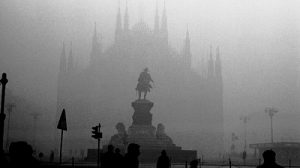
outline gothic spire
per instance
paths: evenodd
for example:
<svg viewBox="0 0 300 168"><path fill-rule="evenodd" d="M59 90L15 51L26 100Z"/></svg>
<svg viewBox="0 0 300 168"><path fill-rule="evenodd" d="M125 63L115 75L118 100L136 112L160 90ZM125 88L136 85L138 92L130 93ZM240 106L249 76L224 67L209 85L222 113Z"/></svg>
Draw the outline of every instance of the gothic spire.
<svg viewBox="0 0 300 168"><path fill-rule="evenodd" d="M216 55L215 68L215 72L217 77L222 77L222 67L221 63L220 54L219 47L217 47L216 50Z"/></svg>
<svg viewBox="0 0 300 168"><path fill-rule="evenodd" d="M127 2L128 4L127 0L126 1L126 6L124 18L124 30L127 32L129 29L129 20L128 7Z"/></svg>
<svg viewBox="0 0 300 168"><path fill-rule="evenodd" d="M96 21L94 27L94 32L92 40L92 46L90 58L90 64L92 64L97 60L97 56L98 58L101 52L101 47L98 41L98 37L97 28Z"/></svg>
<svg viewBox="0 0 300 168"><path fill-rule="evenodd" d="M164 7L162 16L161 31L162 38L165 43L168 44L168 32L167 21L166 8L166 4L164 0Z"/></svg>
<svg viewBox="0 0 300 168"><path fill-rule="evenodd" d="M213 77L214 75L214 61L212 55L212 46L210 46L210 51L208 65L208 77Z"/></svg>
<svg viewBox="0 0 300 168"><path fill-rule="evenodd" d="M72 49L72 41L71 44L68 60L68 65L67 70L68 68L68 73L70 73L71 71L71 74L74 68L74 63Z"/></svg>
<svg viewBox="0 0 300 168"><path fill-rule="evenodd" d="M154 33L157 34L159 33L159 22L158 7L158 0L156 2L155 20L154 21Z"/></svg>
<svg viewBox="0 0 300 168"><path fill-rule="evenodd" d="M121 17L120 4L120 0L119 0L118 11L116 20L116 24L115 37L115 42L118 42L120 38L122 30Z"/></svg>
<svg viewBox="0 0 300 168"><path fill-rule="evenodd" d="M65 45L63 41L63 46L61 55L60 60L60 74L66 73L66 60L65 49Z"/></svg>
<svg viewBox="0 0 300 168"><path fill-rule="evenodd" d="M188 27L187 26L186 36L184 50L184 54L186 65L187 67L191 68L191 58L190 43L190 39Z"/></svg>

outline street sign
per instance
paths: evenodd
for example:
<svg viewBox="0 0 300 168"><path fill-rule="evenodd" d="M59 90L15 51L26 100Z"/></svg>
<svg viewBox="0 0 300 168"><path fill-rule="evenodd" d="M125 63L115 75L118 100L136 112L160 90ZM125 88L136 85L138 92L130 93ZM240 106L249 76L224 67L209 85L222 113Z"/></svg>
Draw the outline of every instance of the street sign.
<svg viewBox="0 0 300 168"><path fill-rule="evenodd" d="M61 129L62 130L67 131L67 127L66 116L65 109L63 109L62 113L59 120L57 127L57 129Z"/></svg>

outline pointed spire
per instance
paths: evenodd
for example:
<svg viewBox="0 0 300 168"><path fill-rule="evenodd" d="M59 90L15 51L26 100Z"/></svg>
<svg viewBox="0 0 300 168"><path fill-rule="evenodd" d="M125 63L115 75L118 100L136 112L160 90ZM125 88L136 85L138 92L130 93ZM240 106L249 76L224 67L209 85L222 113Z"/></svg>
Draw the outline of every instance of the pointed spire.
<svg viewBox="0 0 300 168"><path fill-rule="evenodd" d="M187 24L186 37L186 44L190 45L189 42L190 44L190 39L188 26Z"/></svg>
<svg viewBox="0 0 300 168"><path fill-rule="evenodd" d="M70 51L68 59L68 67L67 68L69 73L73 71L74 67L74 63L72 49L72 43L71 41Z"/></svg>
<svg viewBox="0 0 300 168"><path fill-rule="evenodd" d="M154 33L157 34L159 33L159 22L158 7L158 0L156 2L156 3L155 19L154 20Z"/></svg>
<svg viewBox="0 0 300 168"><path fill-rule="evenodd" d="M100 55L101 51L101 47L98 41L98 37L97 28L96 22L95 21L94 32L92 42L92 47L90 57L90 64L93 64L96 60L99 55Z"/></svg>
<svg viewBox="0 0 300 168"><path fill-rule="evenodd" d="M220 55L219 46L216 48L216 57L215 66L215 70L216 76L221 77L222 77L222 68Z"/></svg>
<svg viewBox="0 0 300 168"><path fill-rule="evenodd" d="M161 31L162 38L165 43L168 44L168 34L167 19L166 8L166 4L165 0L164 1L164 7L162 16Z"/></svg>
<svg viewBox="0 0 300 168"><path fill-rule="evenodd" d="M98 36L97 31L97 26L95 21L94 28L94 32L92 42L92 49L99 47L98 46L98 39L97 34Z"/></svg>
<svg viewBox="0 0 300 168"><path fill-rule="evenodd" d="M212 45L210 45L210 60L214 60L212 58Z"/></svg>
<svg viewBox="0 0 300 168"><path fill-rule="evenodd" d="M124 18L124 30L127 32L129 29L129 22L128 7L128 1L126 0L126 6Z"/></svg>
<svg viewBox="0 0 300 168"><path fill-rule="evenodd" d="M120 5L120 0L119 0L118 11L116 20L116 24L115 37L115 42L118 42L120 38L122 30L121 16Z"/></svg>
<svg viewBox="0 0 300 168"><path fill-rule="evenodd" d="M212 46L210 45L209 62L208 60L208 77L213 77L214 75L214 69L215 71L214 65L214 61L212 55Z"/></svg>
<svg viewBox="0 0 300 168"><path fill-rule="evenodd" d="M66 60L65 49L65 45L63 41L63 46L61 55L60 60L60 74L66 73Z"/></svg>
<svg viewBox="0 0 300 168"><path fill-rule="evenodd" d="M187 27L186 36L184 50L184 55L185 59L184 57L186 63L185 63L187 67L191 68L191 61L192 63L191 59L191 55L190 44L190 38L189 34L188 25Z"/></svg>
<svg viewBox="0 0 300 168"><path fill-rule="evenodd" d="M94 32L93 41L96 40L97 40L97 25L95 21L94 26Z"/></svg>

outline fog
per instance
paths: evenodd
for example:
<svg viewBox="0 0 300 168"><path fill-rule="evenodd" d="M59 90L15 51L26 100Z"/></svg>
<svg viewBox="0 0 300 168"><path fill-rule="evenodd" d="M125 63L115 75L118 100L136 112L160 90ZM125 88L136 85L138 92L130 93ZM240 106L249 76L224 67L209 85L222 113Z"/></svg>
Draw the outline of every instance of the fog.
<svg viewBox="0 0 300 168"><path fill-rule="evenodd" d="M224 141L224 150L228 151L231 144L231 132L236 133L240 139L237 145L238 150L242 150L243 144L243 124L239 117L247 115L251 118L248 123L249 143L265 142L269 141L269 125L270 119L264 111L266 107L276 107L279 111L274 117L274 139L278 141L282 140L299 142L300 138L299 121L300 82L299 78L300 30L300 2L296 1L264 0L226 0L165 0L168 22L168 30L169 44L174 52L181 53L183 49L187 28L190 36L192 59L192 71L200 75L207 73L207 64L209 60L210 46L212 46L214 58L216 53L215 49L219 46L222 63L223 89ZM71 46L79 78L86 75L89 64L95 22L97 26L98 36L104 51L109 50L114 41L117 13L120 2L122 22L127 1L107 0L1 0L0 5L0 72L6 72L8 76L8 99L16 104L11 121L11 139L32 141L33 131L33 119L29 113L39 112L37 136L36 144L41 148L49 149L51 145L47 144L46 139L51 139L57 112L57 94L59 67L60 59L64 42L67 57ZM73 117L75 125L85 121L89 123L84 126L86 132L81 134L90 140L90 127L100 121L110 125L104 125L104 142L108 142L116 123L120 121L124 122L126 127L130 127L132 111L131 102L137 98L134 89L140 72L147 66L156 85L149 94L149 99L154 102L153 115L153 125L164 123L167 132L179 146L190 149L202 150L198 143L202 136L198 131L203 125L197 123L196 111L201 111L196 104L195 98L202 99L194 95L195 89L184 94L191 94L190 99L179 99L181 92L177 90L172 90L175 86L167 90L168 82L175 81L176 73L181 71L162 61L161 65L177 71L170 72L174 80L159 73L154 64L138 65L131 74L121 73L120 79L129 80L124 82L124 86L111 85L129 90L121 93L110 93L98 91L106 95L92 95L95 104L115 101L117 107L112 110L103 106L102 111L108 110L110 114L93 112L74 116L67 109L67 117L68 123ZM164 4L163 0L127 0L130 29L142 19L152 29L154 25L155 8L157 3L161 19ZM79 85L79 94L90 86L80 86L81 79L74 77L75 83ZM74 97L79 98L75 102L85 101L85 97L72 93ZM116 72L113 70L100 73L107 77ZM83 145L84 149L94 147L91 139L89 144ZM99 108L92 105L88 108L102 110ZM206 91L199 90L205 98ZM120 84L124 81L113 81ZM185 100L190 103L179 102ZM71 137L71 132L66 134ZM189 84L195 85L195 81ZM100 90L100 86L94 86Z"/></svg>

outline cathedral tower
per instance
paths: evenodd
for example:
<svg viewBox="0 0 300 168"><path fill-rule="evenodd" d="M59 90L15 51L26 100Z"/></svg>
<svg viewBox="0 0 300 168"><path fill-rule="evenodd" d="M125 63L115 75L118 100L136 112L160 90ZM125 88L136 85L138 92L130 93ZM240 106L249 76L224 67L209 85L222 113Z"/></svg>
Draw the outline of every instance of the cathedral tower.
<svg viewBox="0 0 300 168"><path fill-rule="evenodd" d="M168 32L167 21L166 6L164 1L164 7L162 16L161 27L160 32L163 44L168 45Z"/></svg>
<svg viewBox="0 0 300 168"><path fill-rule="evenodd" d="M98 61L99 63L99 61L101 54L102 50L101 45L98 40L97 27L97 26L95 22L94 28L94 32L92 40L92 47L90 57L90 66L93 67L94 67L94 66Z"/></svg>
<svg viewBox="0 0 300 168"><path fill-rule="evenodd" d="M67 72L69 73L73 73L74 69L74 62L72 48L72 42L71 42L69 55L68 60Z"/></svg>
<svg viewBox="0 0 300 168"><path fill-rule="evenodd" d="M116 45L118 43L120 43L122 34L122 29L121 16L120 5L120 1L119 3L117 17L116 22L115 37L115 41Z"/></svg>
<svg viewBox="0 0 300 168"><path fill-rule="evenodd" d="M126 1L126 6L124 18L124 32L127 33L128 33L129 29L129 18L128 9L127 0Z"/></svg>
<svg viewBox="0 0 300 168"><path fill-rule="evenodd" d="M159 22L158 7L158 1L156 1L156 8L154 22L154 34L157 35L159 34Z"/></svg>
<svg viewBox="0 0 300 168"><path fill-rule="evenodd" d="M212 46L210 46L210 50L208 64L208 79L211 80L215 77L214 76L215 72L213 71L215 71L214 62L212 54Z"/></svg>
<svg viewBox="0 0 300 168"><path fill-rule="evenodd" d="M183 57L185 66L190 69L191 67L192 58L190 46L190 40L189 31L187 27L186 36L185 43L183 51Z"/></svg>

